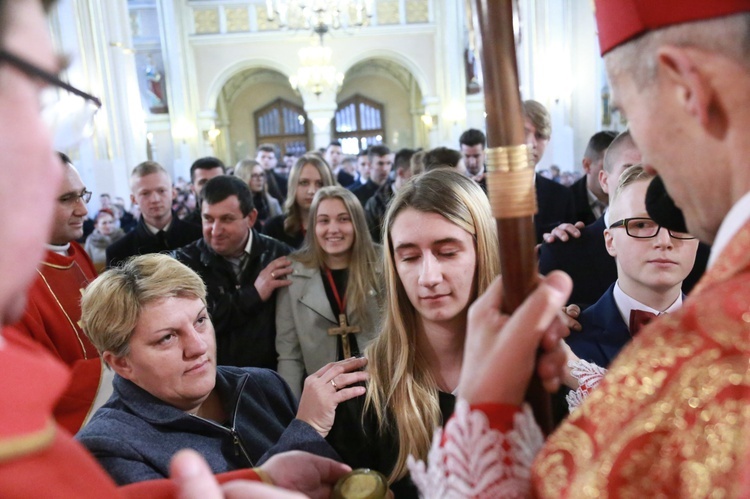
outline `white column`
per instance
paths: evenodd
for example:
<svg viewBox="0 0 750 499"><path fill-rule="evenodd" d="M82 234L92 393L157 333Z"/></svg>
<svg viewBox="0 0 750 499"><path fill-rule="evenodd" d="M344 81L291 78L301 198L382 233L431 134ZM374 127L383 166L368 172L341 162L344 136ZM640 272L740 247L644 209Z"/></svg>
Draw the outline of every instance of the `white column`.
<svg viewBox="0 0 750 499"><path fill-rule="evenodd" d="M441 107L440 99L435 96L427 96L423 98L424 114L431 117L431 122L425 124L427 129L428 139L427 149L431 149L441 145L440 125L441 121L440 113Z"/></svg>
<svg viewBox="0 0 750 499"><path fill-rule="evenodd" d="M331 122L334 117L337 107L336 100L336 96L334 92L324 92L319 95L300 89L300 93L304 102L304 109L308 118L313 123L313 149L326 148L332 139L331 130Z"/></svg>
<svg viewBox="0 0 750 499"><path fill-rule="evenodd" d="M108 192L112 195L126 196L129 192L128 179L130 169L147 157L144 117L140 104L140 97L134 56L130 48L132 44L128 22L129 18L126 0L64 0L59 2L51 23L60 52L73 55L72 64L66 73L67 79L73 84L99 97L104 105L96 117L93 137L83 142L76 151L68 151L78 165L86 185L96 193Z"/></svg>
<svg viewBox="0 0 750 499"><path fill-rule="evenodd" d="M194 57L188 41L188 25L190 10L185 7L185 2L180 0L156 0L159 17L160 35L166 78L166 89L175 155L172 167L174 179L180 176L188 179L190 165L198 157L202 138L197 121L198 100L197 96Z"/></svg>
<svg viewBox="0 0 750 499"><path fill-rule="evenodd" d="M463 50L464 28L464 20L465 16L463 2L442 2L435 2L436 12L436 20L438 27L436 39L437 73L437 88L442 107L440 111L437 129L439 130L439 144L458 149L458 139L466 126L466 87Z"/></svg>

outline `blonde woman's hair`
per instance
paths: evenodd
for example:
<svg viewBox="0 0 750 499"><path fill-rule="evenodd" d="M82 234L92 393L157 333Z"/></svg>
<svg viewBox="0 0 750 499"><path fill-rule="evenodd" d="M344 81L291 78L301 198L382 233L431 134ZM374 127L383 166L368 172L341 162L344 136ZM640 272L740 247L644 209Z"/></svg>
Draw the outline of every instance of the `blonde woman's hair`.
<svg viewBox="0 0 750 499"><path fill-rule="evenodd" d="M315 234L317 212L321 202L327 199L340 199L350 215L354 230L354 239L350 252L346 293L346 302L350 305L356 323L367 329L376 328L378 324L371 323L373 319L366 314L368 301L375 299L380 300L382 288L382 279L380 258L370 235L362 206L354 194L345 188L338 186L322 187L315 195L310 211L306 236L302 247L290 257L310 268L320 268L324 266L326 254L320 245ZM371 290L375 290L376 296L370 296Z"/></svg>
<svg viewBox="0 0 750 499"><path fill-rule="evenodd" d="M163 254L148 254L131 258L120 266L112 268L103 273L85 289L81 303L81 322L82 328L99 352L110 352L118 358L129 353L129 342L134 331L143 308L154 302L168 297L199 298L205 303L206 289L202 279L192 270L175 259Z"/></svg>
<svg viewBox="0 0 750 499"><path fill-rule="evenodd" d="M296 202L296 193L301 172L304 167L309 164L316 168L320 174L323 187L335 185L331 169L323 159L315 154L307 153L299 158L293 166L289 174L287 196L283 207L286 218L284 221L284 231L288 234L293 236L299 232L302 225L308 222L302 219L302 214L300 209Z"/></svg>
<svg viewBox="0 0 750 499"><path fill-rule="evenodd" d="M246 183L249 188L252 177L253 169L257 166L261 166L259 162L253 159L245 158L247 159L240 160L236 165L233 172L233 175L239 178ZM263 188L263 192L267 194L267 184L264 178Z"/></svg>
<svg viewBox="0 0 750 499"><path fill-rule="evenodd" d="M441 421L437 384L423 355L417 348L418 313L410 302L396 270L393 245L390 233L395 219L405 209L438 214L473 236L476 250L475 296L482 294L499 272L499 254L496 227L487 197L477 184L454 169L441 168L414 177L399 189L389 206L384 219L383 248L385 288L387 299L384 309L384 316L380 334L366 350L370 380L365 402L365 411L375 411L381 433L397 430L399 449L395 465L389 477L391 483L407 474L406 461L410 454L420 459L426 459L434 431Z"/></svg>

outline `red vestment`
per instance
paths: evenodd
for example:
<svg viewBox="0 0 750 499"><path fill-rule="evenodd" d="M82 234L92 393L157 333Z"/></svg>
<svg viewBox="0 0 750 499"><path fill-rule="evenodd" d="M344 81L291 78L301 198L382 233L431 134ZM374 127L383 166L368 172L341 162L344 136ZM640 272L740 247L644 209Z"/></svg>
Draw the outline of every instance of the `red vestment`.
<svg viewBox="0 0 750 499"><path fill-rule="evenodd" d="M38 275L29 291L27 306L22 319L15 327L39 344L72 369L72 377L69 386L54 411L56 420L71 433L76 433L82 426L90 412L99 389L103 366L97 350L82 330L79 323L81 317L80 302L83 290L97 275L92 262L82 247L75 242L70 242L69 257L48 250L37 270ZM101 387L111 392L111 387Z"/></svg>
<svg viewBox="0 0 750 499"><path fill-rule="evenodd" d="M427 469L419 465L409 467L425 498L440 497L456 490L461 497L503 497L532 495L536 497L746 497L748 490L747 472L750 460L750 222L746 222L686 299L680 311L662 317L647 326L617 357L606 376L580 407L543 443L529 413L516 414L519 408L499 405L482 406L469 411L459 402L454 416L433 444ZM529 475L530 458L540 446Z"/></svg>
<svg viewBox="0 0 750 499"><path fill-rule="evenodd" d="M53 420L52 410L67 384L70 374L66 368L23 334L6 327L0 339L0 404L4 408L0 413L0 497L7 499L20 499L50 497L60 497L81 499L94 498L170 498L176 496L176 488L171 480L159 480L144 482L119 489L90 454ZM217 480L222 483L235 478L260 480L252 468L218 475Z"/></svg>
<svg viewBox="0 0 750 499"><path fill-rule="evenodd" d="M747 448L750 426L750 278L750 222L746 224L734 237L686 300L681 311L663 317L646 327L618 357L601 383L588 399L550 438L534 464L533 483L539 496L580 495L582 490L599 491L604 495L655 497L660 495L697 497L715 494L736 498L741 478L746 471Z"/></svg>

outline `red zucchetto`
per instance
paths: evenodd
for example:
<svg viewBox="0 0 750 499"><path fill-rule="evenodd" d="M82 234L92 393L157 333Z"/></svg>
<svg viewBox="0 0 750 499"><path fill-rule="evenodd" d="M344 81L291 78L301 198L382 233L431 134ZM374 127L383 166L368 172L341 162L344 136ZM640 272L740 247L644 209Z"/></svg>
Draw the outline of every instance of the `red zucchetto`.
<svg viewBox="0 0 750 499"><path fill-rule="evenodd" d="M596 16L601 54L603 55L619 45L649 31L680 23L703 20L744 12L750 12L750 0L595 0Z"/></svg>

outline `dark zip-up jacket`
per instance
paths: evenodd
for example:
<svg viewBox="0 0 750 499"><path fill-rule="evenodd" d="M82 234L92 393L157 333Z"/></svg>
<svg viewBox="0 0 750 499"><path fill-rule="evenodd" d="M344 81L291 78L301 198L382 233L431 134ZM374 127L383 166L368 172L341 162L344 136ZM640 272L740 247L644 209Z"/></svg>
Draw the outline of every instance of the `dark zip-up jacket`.
<svg viewBox="0 0 750 499"><path fill-rule="evenodd" d="M252 229L252 243L249 259L238 279L228 261L213 251L203 238L173 252L173 256L199 274L206 286L208 308L216 332L217 364L227 366L277 368L277 354L275 348L275 295L263 302L254 284L261 271L272 261L291 252L288 246L270 237L263 235Z"/></svg>
<svg viewBox="0 0 750 499"><path fill-rule="evenodd" d="M185 412L160 400L126 379L115 375L113 395L76 437L96 458L119 485L147 480L168 477L170 460L177 451L184 448L193 448L206 459L214 473L256 466L275 454L289 450L301 450L340 460L335 451L310 425L295 418L296 401L288 386L275 372L265 369L218 366L216 387L229 419L223 425Z"/></svg>

